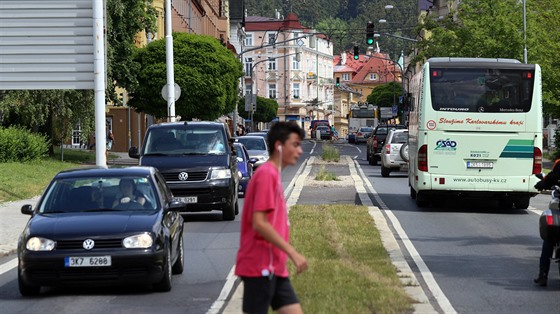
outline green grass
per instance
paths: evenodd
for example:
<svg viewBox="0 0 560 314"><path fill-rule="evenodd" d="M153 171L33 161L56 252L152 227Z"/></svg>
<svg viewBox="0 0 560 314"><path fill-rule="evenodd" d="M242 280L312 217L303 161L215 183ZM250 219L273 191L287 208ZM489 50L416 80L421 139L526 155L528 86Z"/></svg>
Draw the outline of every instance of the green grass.
<svg viewBox="0 0 560 314"><path fill-rule="evenodd" d="M95 151L90 151L70 149L64 149L64 162L62 161L60 148L55 148L55 155L44 160L21 163L12 162L8 163L0 163L0 193L0 203L3 202L25 199L34 197L42 193L50 181L59 171L67 169L82 167L86 164L95 164ZM109 159L119 157L109 153Z"/></svg>
<svg viewBox="0 0 560 314"><path fill-rule="evenodd" d="M326 170L324 165L322 165L317 175L316 174L315 180L322 181L334 181L338 180L335 174L330 172Z"/></svg>
<svg viewBox="0 0 560 314"><path fill-rule="evenodd" d="M331 161L338 162L340 159L340 153L338 149L333 146L328 144L324 144L322 147L323 152L321 156L323 160L327 161Z"/></svg>
<svg viewBox="0 0 560 314"><path fill-rule="evenodd" d="M296 276L292 263L288 263L293 284L304 311L308 313L410 313L414 302L405 292L387 253L381 242L379 234L372 219L368 214L367 207L351 205L296 205L290 210L291 233L291 242L297 250L307 258L309 265L308 271Z"/></svg>

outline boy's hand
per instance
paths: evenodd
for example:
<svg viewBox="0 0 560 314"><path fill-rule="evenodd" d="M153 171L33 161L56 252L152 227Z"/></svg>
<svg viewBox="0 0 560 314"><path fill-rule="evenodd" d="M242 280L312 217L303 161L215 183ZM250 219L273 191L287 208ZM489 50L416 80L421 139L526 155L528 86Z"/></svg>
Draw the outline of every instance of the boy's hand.
<svg viewBox="0 0 560 314"><path fill-rule="evenodd" d="M294 252L290 257L290 258L296 267L296 271L298 275L299 274L306 270L307 270L308 266L306 258L302 255L297 252Z"/></svg>

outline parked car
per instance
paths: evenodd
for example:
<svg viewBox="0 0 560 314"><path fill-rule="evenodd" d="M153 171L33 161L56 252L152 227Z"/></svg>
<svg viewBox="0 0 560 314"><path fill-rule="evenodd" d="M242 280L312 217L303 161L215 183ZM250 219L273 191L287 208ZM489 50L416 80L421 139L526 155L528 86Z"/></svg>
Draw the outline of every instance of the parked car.
<svg viewBox="0 0 560 314"><path fill-rule="evenodd" d="M130 147L129 154L130 158L139 158L139 164L145 166L152 166L159 169L175 196L180 198L186 205L183 211L195 212L216 210L221 211L224 220L234 220L238 211L238 188L239 182L236 153L230 144L233 142L226 124L217 122L192 122L176 122L156 124L149 127L142 147L140 151L135 147Z"/></svg>
<svg viewBox="0 0 560 314"><path fill-rule="evenodd" d="M388 177L391 171L408 171L408 129L391 129L388 134L383 148L381 152L381 171L382 177Z"/></svg>
<svg viewBox="0 0 560 314"><path fill-rule="evenodd" d="M269 158L268 146L264 137L258 136L242 136L237 138L236 136L235 141L241 143L246 147L249 154L250 158L255 158L256 162L253 165L255 170L261 165L265 163Z"/></svg>
<svg viewBox="0 0 560 314"><path fill-rule="evenodd" d="M388 133L392 129L405 129L408 127L399 124L397 125L379 124L374 130L371 135L367 140L366 149L366 157L370 165L376 165L380 161L380 157L381 151Z"/></svg>
<svg viewBox="0 0 560 314"><path fill-rule="evenodd" d="M330 128L330 124L328 120L313 120L311 121L310 130L310 138L316 138L316 130L318 126L323 125L324 125Z"/></svg>
<svg viewBox="0 0 560 314"><path fill-rule="evenodd" d="M257 160L254 158L250 158L247 150L242 143L237 142L233 144L235 149L237 158L237 162L239 173L240 178L239 187L239 197L244 197L248 184L252 176L253 172L253 165Z"/></svg>
<svg viewBox="0 0 560 314"><path fill-rule="evenodd" d="M34 209L31 204L22 206L21 213L31 216L18 242L18 281L20 293L25 296L38 295L42 286L81 285L88 287L95 285L109 285L152 284L156 291L170 291L172 274L181 274L184 268L183 219L178 211L185 205L174 198L162 175L153 167L131 167L127 168L93 168L62 171L53 178Z"/></svg>
<svg viewBox="0 0 560 314"><path fill-rule="evenodd" d="M347 136L347 139L348 143L355 143L356 133L354 132L349 132Z"/></svg>
<svg viewBox="0 0 560 314"><path fill-rule="evenodd" d="M332 138L332 132L330 127L325 125L318 125L315 131L316 137L318 133L319 135L320 133L320 139L323 140L331 140Z"/></svg>
<svg viewBox="0 0 560 314"><path fill-rule="evenodd" d="M356 133L355 139L355 143L358 144L363 142L363 143L367 142L367 138L372 134L373 130L373 128L371 127L360 127Z"/></svg>

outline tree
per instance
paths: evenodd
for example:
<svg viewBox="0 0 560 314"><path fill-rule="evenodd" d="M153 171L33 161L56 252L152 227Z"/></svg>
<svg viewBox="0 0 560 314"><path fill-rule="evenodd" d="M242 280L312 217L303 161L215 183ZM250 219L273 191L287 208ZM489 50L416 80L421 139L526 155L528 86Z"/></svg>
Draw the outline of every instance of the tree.
<svg viewBox="0 0 560 314"><path fill-rule="evenodd" d="M253 118L254 122L269 122L273 120L277 115L278 107L278 103L275 99L271 99L257 96L257 110L253 114ZM238 111L239 115L246 119L249 119L249 112L245 111L245 98L240 98L238 105Z"/></svg>
<svg viewBox="0 0 560 314"><path fill-rule="evenodd" d="M175 82L181 87L181 96L175 103L176 114L181 116L183 120L195 118L206 120L214 120L223 115L233 111L238 101L238 89L239 79L242 75L242 66L239 60L215 38L209 36L183 33L174 33L173 38ZM162 118L167 116L167 103L161 96L161 89L166 83L166 67L165 38L151 42L148 46L138 49L135 59L138 65L136 74L139 84L131 93L130 105L140 111Z"/></svg>
<svg viewBox="0 0 560 314"><path fill-rule="evenodd" d="M367 97L367 103L380 107L390 107L395 104L398 104L399 98L402 94L402 87L399 83L395 82L391 82L384 84L380 85L374 88L371 93Z"/></svg>

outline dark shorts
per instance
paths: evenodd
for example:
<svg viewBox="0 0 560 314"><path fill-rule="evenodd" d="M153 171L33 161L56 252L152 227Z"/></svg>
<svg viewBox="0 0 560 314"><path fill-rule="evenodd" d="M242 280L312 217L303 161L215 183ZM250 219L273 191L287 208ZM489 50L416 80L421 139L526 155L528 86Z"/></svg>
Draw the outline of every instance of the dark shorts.
<svg viewBox="0 0 560 314"><path fill-rule="evenodd" d="M299 302L291 284L289 278L279 277L273 276L270 280L269 277L241 277L244 285L243 306L243 312L252 314L259 313L268 313L269 305L275 311L284 306L299 303Z"/></svg>

